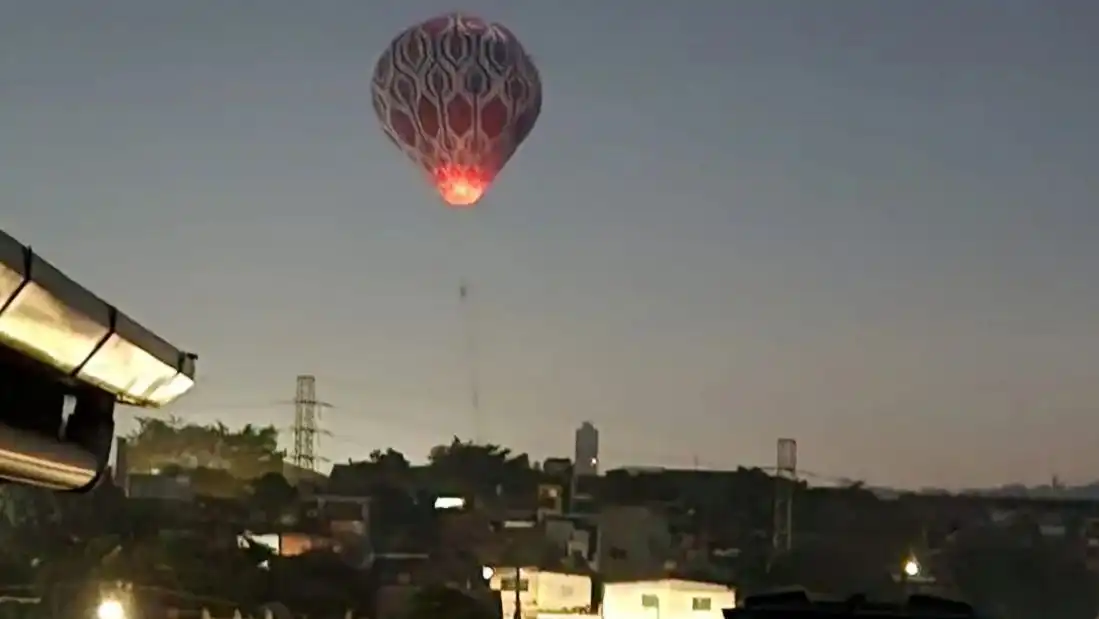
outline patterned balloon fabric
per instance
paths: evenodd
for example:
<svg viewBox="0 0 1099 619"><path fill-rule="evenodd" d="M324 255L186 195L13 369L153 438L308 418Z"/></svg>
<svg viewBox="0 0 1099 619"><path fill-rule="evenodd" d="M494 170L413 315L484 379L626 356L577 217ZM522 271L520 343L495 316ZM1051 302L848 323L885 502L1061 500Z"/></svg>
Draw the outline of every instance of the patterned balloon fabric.
<svg viewBox="0 0 1099 619"><path fill-rule="evenodd" d="M400 33L379 58L372 79L373 106L385 134L413 161L424 169L445 202L452 207L471 207L476 204L534 127L542 107L542 86L538 70L514 34L501 24L458 13L431 18Z"/></svg>

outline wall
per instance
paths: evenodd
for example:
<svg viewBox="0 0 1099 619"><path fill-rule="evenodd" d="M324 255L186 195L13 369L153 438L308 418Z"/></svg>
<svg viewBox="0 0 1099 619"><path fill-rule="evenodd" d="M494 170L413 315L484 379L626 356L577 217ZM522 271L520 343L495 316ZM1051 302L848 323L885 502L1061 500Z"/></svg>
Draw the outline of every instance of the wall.
<svg viewBox="0 0 1099 619"><path fill-rule="evenodd" d="M126 485L125 490L128 497L132 498L190 502L194 500L195 494L188 477L182 476L155 474L128 474L126 478Z"/></svg>
<svg viewBox="0 0 1099 619"><path fill-rule="evenodd" d="M637 506L618 506L605 508L598 516L598 536L597 569L608 581L629 581L661 578L665 573L665 563L675 557L672 551L672 540L667 520L660 514L649 508Z"/></svg>
<svg viewBox="0 0 1099 619"><path fill-rule="evenodd" d="M736 606L735 592L725 586L706 583L677 580L660 580L623 583L612 583L605 585L602 612L603 619L722 619L722 609ZM696 600L708 600L709 609L696 604Z"/></svg>
<svg viewBox="0 0 1099 619"><path fill-rule="evenodd" d="M591 602L592 582L588 576L538 570L534 568L520 568L520 606L523 617L535 617L541 613L579 610L588 608ZM514 569L499 568L490 581L490 588L500 592L503 616L508 619L514 616L515 603L514 578Z"/></svg>
<svg viewBox="0 0 1099 619"><path fill-rule="evenodd" d="M536 576L536 600L538 610L551 612L558 611L574 611L587 608L591 605L592 589L592 582L589 576L542 571Z"/></svg>

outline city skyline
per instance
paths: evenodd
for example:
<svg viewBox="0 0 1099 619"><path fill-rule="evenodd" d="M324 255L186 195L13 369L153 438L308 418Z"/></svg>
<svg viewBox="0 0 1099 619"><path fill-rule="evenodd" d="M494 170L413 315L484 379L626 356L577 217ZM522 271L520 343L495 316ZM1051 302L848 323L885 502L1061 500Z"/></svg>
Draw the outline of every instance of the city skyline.
<svg viewBox="0 0 1099 619"><path fill-rule="evenodd" d="M1096 123L1099 9L1069 0L1040 3L802 3L699 3L688 10L650 0L565 6L526 0L470 0L461 8L510 25L534 57L546 83L544 116L482 205L473 213L449 213L373 124L368 78L381 47L402 27L454 7L440 0L419 3L270 0L254 7L198 0L183 4L104 0L93 8L75 3L0 7L0 134L1 228L158 333L199 354L199 387L168 412L190 421L290 425L295 375L315 374L319 397L336 405L323 416L322 454L338 462L390 445L417 459L449 436L478 437L541 457L570 453L573 429L588 419L601 430L601 469L627 464L736 466L770 463L777 437L797 438L804 469L892 486L957 488L1099 478L1099 457L1091 447L1099 433L1099 213L1099 127ZM470 411L457 286L465 278L472 283L482 394L479 416Z"/></svg>

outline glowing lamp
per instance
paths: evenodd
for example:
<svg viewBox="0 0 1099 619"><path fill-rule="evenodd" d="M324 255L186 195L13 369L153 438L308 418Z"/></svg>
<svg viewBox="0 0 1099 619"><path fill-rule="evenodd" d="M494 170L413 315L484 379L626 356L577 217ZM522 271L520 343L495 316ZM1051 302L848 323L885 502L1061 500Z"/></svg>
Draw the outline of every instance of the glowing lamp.
<svg viewBox="0 0 1099 619"><path fill-rule="evenodd" d="M125 608L121 601L112 598L108 598L101 601L98 605L96 611L96 619L126 619L126 615Z"/></svg>
<svg viewBox="0 0 1099 619"><path fill-rule="evenodd" d="M910 558L903 564L903 569L905 576L911 578L920 576L921 571L921 567L918 561L914 558Z"/></svg>
<svg viewBox="0 0 1099 619"><path fill-rule="evenodd" d="M0 231L0 343L48 365L62 374L111 394L121 403L143 407L160 407L180 397L194 386L194 356L178 350L72 280L10 236Z"/></svg>

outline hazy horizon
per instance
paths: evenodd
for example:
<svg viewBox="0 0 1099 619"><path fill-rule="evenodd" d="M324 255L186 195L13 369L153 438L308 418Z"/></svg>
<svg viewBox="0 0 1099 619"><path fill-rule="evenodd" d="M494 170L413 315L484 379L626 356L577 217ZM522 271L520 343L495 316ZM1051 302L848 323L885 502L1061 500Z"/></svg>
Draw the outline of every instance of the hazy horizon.
<svg viewBox="0 0 1099 619"><path fill-rule="evenodd" d="M777 437L797 438L802 469L884 485L952 488L1099 479L1099 214L1099 83L1099 5L1076 0L1042 2L700 1L689 6L643 0L569 4L514 0L359 2L348 0L160 3L104 0L0 7L1 227L170 341L199 354L200 387L168 412L193 421L291 425L295 375L316 374L319 398L336 405L323 416L322 455L339 462L391 445L417 458L453 435L481 438L541 457L571 454L573 429L586 419L600 427L605 469L624 464L725 467L772 464ZM539 124L476 213L450 213L377 128L369 100L369 76L377 56L396 31L454 7L505 22L533 54L545 82L545 107ZM456 285L465 276L473 283L483 406L478 425L470 412Z"/></svg>

